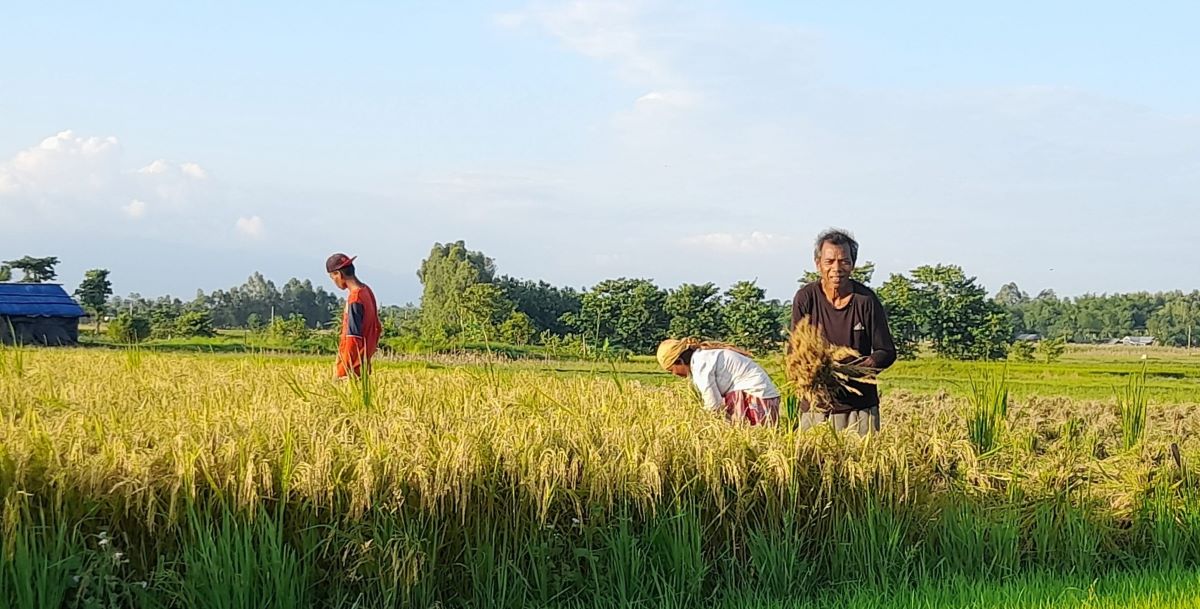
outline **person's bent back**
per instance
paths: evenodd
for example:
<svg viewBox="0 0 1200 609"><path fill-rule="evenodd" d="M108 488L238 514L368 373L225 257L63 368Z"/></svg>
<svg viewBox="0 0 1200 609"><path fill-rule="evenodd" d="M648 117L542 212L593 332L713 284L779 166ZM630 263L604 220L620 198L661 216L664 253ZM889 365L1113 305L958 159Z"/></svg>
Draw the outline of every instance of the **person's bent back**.
<svg viewBox="0 0 1200 609"><path fill-rule="evenodd" d="M736 422L744 421L752 425L776 424L779 415L780 393L764 369L750 358L747 353L732 345L688 339L680 340L668 339L660 344L656 356L661 367L682 378L690 377L697 388L707 409L722 413L729 419Z"/></svg>

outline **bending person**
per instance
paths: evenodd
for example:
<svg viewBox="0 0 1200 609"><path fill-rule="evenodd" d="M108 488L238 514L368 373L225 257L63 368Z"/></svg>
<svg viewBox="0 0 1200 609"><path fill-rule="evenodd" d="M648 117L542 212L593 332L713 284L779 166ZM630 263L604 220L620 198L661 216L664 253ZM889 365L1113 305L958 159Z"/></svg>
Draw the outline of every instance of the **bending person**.
<svg viewBox="0 0 1200 609"><path fill-rule="evenodd" d="M681 378L690 377L699 390L706 408L723 413L729 420L737 422L745 421L751 425L778 423L780 393L765 370L750 358L748 353L731 345L715 342L702 342L696 339L667 339L658 346L656 357L662 368Z"/></svg>

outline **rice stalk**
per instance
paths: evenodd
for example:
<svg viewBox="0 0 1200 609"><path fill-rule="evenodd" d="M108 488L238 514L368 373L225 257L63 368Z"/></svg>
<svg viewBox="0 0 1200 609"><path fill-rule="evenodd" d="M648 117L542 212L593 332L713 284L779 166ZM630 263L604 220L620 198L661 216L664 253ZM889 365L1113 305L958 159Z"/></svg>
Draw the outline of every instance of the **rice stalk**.
<svg viewBox="0 0 1200 609"><path fill-rule="evenodd" d="M1125 387L1114 390L1121 419L1121 430L1122 444L1125 450L1132 450L1142 441L1147 423L1148 406L1148 399L1146 393L1146 364L1144 360L1140 371L1129 376Z"/></svg>
<svg viewBox="0 0 1200 609"><path fill-rule="evenodd" d="M824 337L819 326L812 325L807 317L797 321L790 335L785 360L785 373L797 396L818 410L829 410L847 393L861 395L860 391L851 383L864 383L877 384L877 370L848 362L861 359L861 354L849 347L831 345Z"/></svg>
<svg viewBox="0 0 1200 609"><path fill-rule="evenodd" d="M1006 372L996 373L985 369L977 379L974 374L969 376L969 384L968 401L970 410L967 418L968 436L978 455L983 456L991 453L998 447L1000 438L1005 428L1007 420L1009 391Z"/></svg>

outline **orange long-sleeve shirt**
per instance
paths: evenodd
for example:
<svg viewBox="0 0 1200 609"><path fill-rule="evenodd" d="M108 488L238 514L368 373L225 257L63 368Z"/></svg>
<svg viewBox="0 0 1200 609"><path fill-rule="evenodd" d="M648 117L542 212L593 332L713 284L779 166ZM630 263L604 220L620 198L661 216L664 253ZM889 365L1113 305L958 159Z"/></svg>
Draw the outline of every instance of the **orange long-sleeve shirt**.
<svg viewBox="0 0 1200 609"><path fill-rule="evenodd" d="M343 317L342 329L337 362L337 377L344 377L348 375L360 376L364 364L369 365L370 359L376 351L381 332L376 299L371 289L364 284L350 289Z"/></svg>

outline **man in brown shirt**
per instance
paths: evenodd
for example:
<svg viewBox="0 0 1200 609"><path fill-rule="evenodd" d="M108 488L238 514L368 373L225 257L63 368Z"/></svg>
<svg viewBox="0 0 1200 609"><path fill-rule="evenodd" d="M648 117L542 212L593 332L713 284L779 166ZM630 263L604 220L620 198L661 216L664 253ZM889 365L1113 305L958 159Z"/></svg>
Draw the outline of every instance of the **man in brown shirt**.
<svg viewBox="0 0 1200 609"><path fill-rule="evenodd" d="M850 363L881 370L889 367L896 360L896 351L883 305L872 290L850 278L857 262L858 244L849 233L829 229L818 236L814 252L815 262L820 279L799 289L793 299L791 327L807 316L810 323L820 327L826 340L835 345L850 347L861 355ZM873 384L850 381L850 385L862 395L846 390L839 391L837 403L827 411L810 408L807 403L802 404L801 428L805 429L831 419L836 430L851 428L863 435L880 429L879 399L878 388Z"/></svg>

